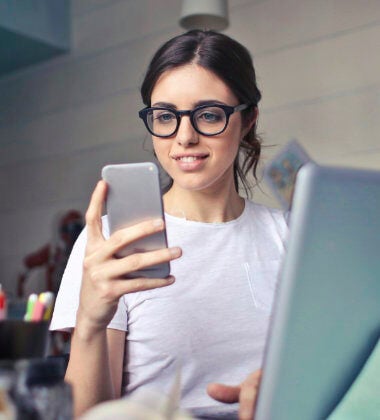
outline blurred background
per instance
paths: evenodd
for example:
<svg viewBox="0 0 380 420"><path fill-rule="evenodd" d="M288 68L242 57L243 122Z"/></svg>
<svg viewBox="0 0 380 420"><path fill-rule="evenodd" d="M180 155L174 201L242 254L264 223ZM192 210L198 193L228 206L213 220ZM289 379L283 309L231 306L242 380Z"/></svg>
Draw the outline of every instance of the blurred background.
<svg viewBox="0 0 380 420"><path fill-rule="evenodd" d="M147 64L155 50L167 39L184 31L179 25L182 3L177 0L0 0L0 258L0 282L10 295L15 295L23 277L25 282L32 283L32 275L45 283L49 265L59 249L65 247L64 221L70 209L84 214L92 190L100 176L102 166L109 163L135 162L153 160L150 139L136 113L143 105L139 96L139 89ZM297 139L311 157L320 163L380 169L380 1L374 0L228 0L229 24L225 32L244 44L252 53L262 97L258 130L264 141L262 166L291 139ZM263 182L254 192L253 200L279 207ZM24 257L40 255L46 245L48 250L43 263L29 267ZM37 15L47 7L45 3L50 3L48 24ZM22 39L25 26L28 40Z"/></svg>

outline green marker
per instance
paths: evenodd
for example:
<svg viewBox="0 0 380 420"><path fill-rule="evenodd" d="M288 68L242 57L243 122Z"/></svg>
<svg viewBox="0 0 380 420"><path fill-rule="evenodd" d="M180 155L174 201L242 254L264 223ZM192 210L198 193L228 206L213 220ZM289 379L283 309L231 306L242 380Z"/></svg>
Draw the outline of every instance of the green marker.
<svg viewBox="0 0 380 420"><path fill-rule="evenodd" d="M33 293L30 295L29 295L27 303L26 312L24 316L24 320L27 321L31 321L32 319L33 310L36 302L37 302L38 298L37 294Z"/></svg>

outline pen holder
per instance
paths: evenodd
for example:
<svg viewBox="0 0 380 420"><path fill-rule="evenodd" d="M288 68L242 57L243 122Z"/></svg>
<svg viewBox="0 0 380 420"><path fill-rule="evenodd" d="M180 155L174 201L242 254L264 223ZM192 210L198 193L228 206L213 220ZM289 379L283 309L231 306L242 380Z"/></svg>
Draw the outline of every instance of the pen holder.
<svg viewBox="0 0 380 420"><path fill-rule="evenodd" d="M38 358L46 356L48 350L49 338L49 321L30 322L26 322L22 320L9 320L0 321L0 359L14 360L21 359Z"/></svg>

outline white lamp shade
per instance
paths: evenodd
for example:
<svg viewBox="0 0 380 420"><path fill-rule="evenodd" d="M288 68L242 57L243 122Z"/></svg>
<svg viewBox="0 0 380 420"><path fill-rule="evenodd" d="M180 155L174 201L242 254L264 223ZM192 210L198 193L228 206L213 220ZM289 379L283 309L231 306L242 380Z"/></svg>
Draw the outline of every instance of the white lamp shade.
<svg viewBox="0 0 380 420"><path fill-rule="evenodd" d="M192 29L211 29L219 31L227 28L229 22L228 17L228 0L182 0L182 10L180 20L180 25L184 28L189 30Z"/></svg>

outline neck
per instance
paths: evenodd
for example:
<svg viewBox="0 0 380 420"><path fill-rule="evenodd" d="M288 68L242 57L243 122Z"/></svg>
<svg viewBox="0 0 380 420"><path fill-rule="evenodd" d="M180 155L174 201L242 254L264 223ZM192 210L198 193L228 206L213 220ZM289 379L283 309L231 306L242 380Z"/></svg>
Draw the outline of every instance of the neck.
<svg viewBox="0 0 380 420"><path fill-rule="evenodd" d="M170 190L165 194L163 198L165 210L170 215L187 219L188 220L210 223L217 223L226 222L238 218L242 213L244 209L244 200L236 191L233 185L225 188L221 191L194 191L184 190L178 187L174 184Z"/></svg>

